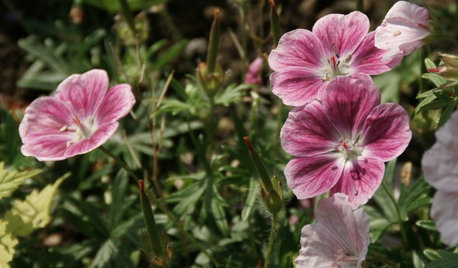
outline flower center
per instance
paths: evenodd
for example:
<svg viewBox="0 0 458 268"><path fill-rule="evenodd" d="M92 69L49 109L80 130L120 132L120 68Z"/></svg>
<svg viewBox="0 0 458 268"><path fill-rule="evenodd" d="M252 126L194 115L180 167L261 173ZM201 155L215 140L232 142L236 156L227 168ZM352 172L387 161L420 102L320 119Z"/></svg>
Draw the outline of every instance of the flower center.
<svg viewBox="0 0 458 268"><path fill-rule="evenodd" d="M356 142L348 141L343 139L337 144L336 149L337 151L342 154L343 158L347 161L349 160L353 160L357 159L357 157L361 155L363 150L363 147Z"/></svg>
<svg viewBox="0 0 458 268"><path fill-rule="evenodd" d="M58 131L63 132L72 132L72 139L68 141L67 142L67 148L68 147L72 144L76 143L89 137L94 133L96 132L97 128L97 123L91 115L83 120L82 120L77 116L75 116L72 120L72 124L69 126L65 125Z"/></svg>
<svg viewBox="0 0 458 268"><path fill-rule="evenodd" d="M344 76L350 74L350 68L351 56L350 54L346 56L344 60L340 59L338 54L333 56L328 60L328 61L323 68L324 75L323 79L324 81L328 81L333 79L338 76Z"/></svg>

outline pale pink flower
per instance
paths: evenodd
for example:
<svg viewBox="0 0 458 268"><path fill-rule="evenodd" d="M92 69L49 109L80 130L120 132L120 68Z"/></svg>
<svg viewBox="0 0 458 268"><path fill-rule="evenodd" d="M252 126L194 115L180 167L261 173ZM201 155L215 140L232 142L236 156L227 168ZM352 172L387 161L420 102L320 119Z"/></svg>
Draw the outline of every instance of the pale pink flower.
<svg viewBox="0 0 458 268"><path fill-rule="evenodd" d="M433 203L431 213L431 217L436 221L436 225L442 236L442 239L447 245L454 246L458 244L458 211L457 209L458 205L458 141L456 137L458 137L458 111L455 111L447 123L436 132L437 142L423 155L422 163L425 179L427 182L437 189L437 191L433 199Z"/></svg>
<svg viewBox="0 0 458 268"><path fill-rule="evenodd" d="M360 12L356 11L347 15L337 14L330 14L319 19L313 27L312 31L304 29L297 29L287 33L282 36L276 49L272 50L268 58L270 67L274 70L270 77L273 93L282 99L283 103L287 105L298 106L303 105L317 98L319 99L328 83L338 76L350 76L356 74L374 75L383 73L392 69L400 61L400 57L387 62L382 59L386 52L375 47L374 42L375 31L368 33L369 23L367 16Z"/></svg>
<svg viewBox="0 0 458 268"><path fill-rule="evenodd" d="M352 205L345 194L338 193L329 198L320 200L316 209L316 217L317 223L304 226L301 233L301 248L299 257L295 260L297 268L323 268L338 267L343 268L356 267L360 268L365 259L370 241L369 238L369 220L367 215L362 208L352 211Z"/></svg>
<svg viewBox="0 0 458 268"><path fill-rule="evenodd" d="M458 192L449 192L438 190L435 194L433 199L431 211L431 216L435 221L437 229L440 231L443 242L448 245L453 246L457 246L458 244Z"/></svg>
<svg viewBox="0 0 458 268"><path fill-rule="evenodd" d="M66 79L58 86L54 97L41 97L32 102L28 107L19 128L19 132L23 143L21 150L24 155L36 157L39 161L53 161L62 160L80 154L86 153L105 143L114 133L118 127L118 120L126 115L136 102L129 85L125 84L116 85L108 90L109 84L107 73L102 70L92 70L80 75L72 75Z"/></svg>
<svg viewBox="0 0 458 268"><path fill-rule="evenodd" d="M387 59L398 56L403 56L411 53L424 44L424 40L429 34L429 21L430 15L427 9L405 1L400 1L395 3L386 15L382 23L375 31L375 46L380 49L386 50L387 52L384 58Z"/></svg>
<svg viewBox="0 0 458 268"><path fill-rule="evenodd" d="M250 63L247 73L246 72L244 83L247 84L256 84L260 85L262 83L261 74L262 67L263 63L262 57L258 57Z"/></svg>
<svg viewBox="0 0 458 268"><path fill-rule="evenodd" d="M326 94L321 100L317 100L301 107L297 107L291 111L281 131L281 143L284 150L295 157L287 163L284 171L288 186L299 199L311 198L330 190L332 194L340 192L346 194L355 207L366 203L373 195L381 182L384 172L384 162L394 159L404 151L412 137L407 113L400 105L391 103L380 104L380 92L369 77L362 76L357 79L351 79L347 77L338 77L329 83Z"/></svg>

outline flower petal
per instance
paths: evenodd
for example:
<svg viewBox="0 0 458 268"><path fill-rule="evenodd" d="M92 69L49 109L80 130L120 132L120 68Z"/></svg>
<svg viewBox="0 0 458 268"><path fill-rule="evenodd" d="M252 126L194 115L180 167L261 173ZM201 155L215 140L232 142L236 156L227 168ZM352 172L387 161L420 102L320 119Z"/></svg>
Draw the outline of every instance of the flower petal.
<svg viewBox="0 0 458 268"><path fill-rule="evenodd" d="M363 129L363 125L366 118L373 108L380 103L380 92L374 85L371 78L366 75L357 75L359 76L347 77L338 77L330 82L326 90L327 94L323 97L323 101L328 119L344 138L354 140L360 133ZM353 79L357 77L360 79Z"/></svg>
<svg viewBox="0 0 458 268"><path fill-rule="evenodd" d="M441 237L444 243L450 246L454 246L458 245L458 209L457 211L458 203L458 192L448 193L440 190L434 195L431 211L431 217L436 221L436 225L441 234Z"/></svg>
<svg viewBox="0 0 458 268"><path fill-rule="evenodd" d="M318 154L327 153L335 150L335 140L339 138L335 136L337 132L325 117L326 112L323 105L318 101L314 101L304 106L297 107L290 112L287 119L284 124L281 131L280 136L282 148L288 153L294 156L299 157L313 156Z"/></svg>
<svg viewBox="0 0 458 268"><path fill-rule="evenodd" d="M281 98L285 105L298 106L304 105L318 97L320 93L324 88L327 83L320 76L317 70L304 67L292 66L294 67L286 67L279 71L272 73L270 77L272 92L280 98Z"/></svg>
<svg viewBox="0 0 458 268"><path fill-rule="evenodd" d="M98 109L96 115L99 125L103 125L117 120L127 115L132 108L135 103L135 98L131 90L130 85L126 84L120 84L113 87L108 91Z"/></svg>
<svg viewBox="0 0 458 268"><path fill-rule="evenodd" d="M342 175L338 182L331 190L331 194L342 193L348 195L349 200L355 208L366 203L374 194L381 182L384 174L385 167L383 162L377 158L366 157L353 161L347 161L343 170Z"/></svg>
<svg viewBox="0 0 458 268"><path fill-rule="evenodd" d="M288 67L295 66L311 68L321 68L324 55L324 51L320 41L313 33L308 30L302 29L297 29L286 33L280 38L279 43L276 49L273 49L269 55L268 59L270 67L275 71L282 71L283 68Z"/></svg>
<svg viewBox="0 0 458 268"><path fill-rule="evenodd" d="M83 118L93 115L97 110L108 88L109 81L107 73L103 70L99 70L95 69L82 74L75 74L70 76L61 83L58 86L55 97L68 105L72 110L76 114Z"/></svg>
<svg viewBox="0 0 458 268"><path fill-rule="evenodd" d="M458 136L458 110L452 114L452 115L450 119L448 120L446 124L436 131L435 135L437 139L437 142L447 147L452 148L458 148L458 139L455 138Z"/></svg>
<svg viewBox="0 0 458 268"><path fill-rule="evenodd" d="M369 244L369 220L367 215L362 208L353 211L352 206L346 195L338 193L331 197L320 200L316 210L316 215L317 223L304 226L301 232L301 248L300 255L296 260L297 267L361 267L367 253Z"/></svg>
<svg viewBox="0 0 458 268"><path fill-rule="evenodd" d="M61 160L65 152L67 142L71 140L72 136L68 133L59 130L71 124L72 117L72 113L64 103L52 97L41 97L32 102L27 108L23 119L19 127L19 133L23 143L20 151L26 156L35 156L39 161Z"/></svg>
<svg viewBox="0 0 458 268"><path fill-rule="evenodd" d="M374 42L375 32L373 31L368 33L356 50L352 56L352 59L350 64L355 73L361 73L371 75L375 75L383 73L389 71L395 67L399 64L403 57L396 57L391 60L384 59L384 55L388 52L375 47Z"/></svg>
<svg viewBox="0 0 458 268"><path fill-rule="evenodd" d="M358 11L354 11L346 15L338 14L332 14L324 16L317 21L313 27L312 31L321 41L328 57L338 54L342 56L353 53L358 46L367 34L369 27L369 20L366 15Z"/></svg>
<svg viewBox="0 0 458 268"><path fill-rule="evenodd" d="M403 107L397 104L389 103L385 103L374 108L368 116L364 128L364 132L362 136L363 140L364 150L372 156L380 159L385 162L393 159L401 154L405 150L409 143L412 136L412 133L409 126L409 118L407 113Z"/></svg>
<svg viewBox="0 0 458 268"><path fill-rule="evenodd" d="M291 189L298 199L304 199L317 196L332 188L337 182L342 172L343 164L338 157L335 157L327 155L319 155L315 156L311 156L306 158L294 158L289 161L284 171L288 186Z"/></svg>
<svg viewBox="0 0 458 268"><path fill-rule="evenodd" d="M458 156L457 147L449 147L446 145L436 142L429 150L424 153L422 160L422 167L424 172L425 180L437 189L446 192L458 192Z"/></svg>
<svg viewBox="0 0 458 268"><path fill-rule="evenodd" d="M386 57L410 54L419 47L423 45L423 40L429 33L429 12L425 8L403 1L397 1L388 12L382 24L376 29L375 42L375 46L384 50L388 50Z"/></svg>

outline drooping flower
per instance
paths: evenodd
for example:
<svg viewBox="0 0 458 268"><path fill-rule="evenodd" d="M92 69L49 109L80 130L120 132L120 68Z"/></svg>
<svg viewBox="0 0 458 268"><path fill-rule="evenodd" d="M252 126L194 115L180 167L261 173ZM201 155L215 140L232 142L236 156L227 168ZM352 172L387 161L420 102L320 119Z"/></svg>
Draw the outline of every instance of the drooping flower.
<svg viewBox="0 0 458 268"><path fill-rule="evenodd" d="M83 74L72 75L59 84L54 97L41 97L32 102L28 107L19 128L19 133L23 143L21 150L24 155L36 157L40 161L53 161L62 160L80 154L86 153L105 143L114 133L118 127L118 120L126 115L136 103L129 84L118 84L108 90L109 83L107 73L102 70L92 70Z"/></svg>
<svg viewBox="0 0 458 268"><path fill-rule="evenodd" d="M386 59L394 57L408 55L424 44L424 40L429 34L429 21L430 15L427 9L405 1L397 1L391 8L386 15L382 23L375 31L375 46L380 49L388 51L384 57Z"/></svg>
<svg viewBox="0 0 458 268"><path fill-rule="evenodd" d="M317 223L304 226L301 233L301 248L299 257L295 260L297 268L306 268L313 267L317 268L340 267L361 267L367 253L369 244L369 220L367 215L362 208L352 211L352 205L345 194L338 193L329 198L320 200L316 209L316 217Z"/></svg>
<svg viewBox="0 0 458 268"><path fill-rule="evenodd" d="M247 73L246 72L244 83L249 84L262 84L261 73L263 61L261 57L258 57L250 63Z"/></svg>
<svg viewBox="0 0 458 268"><path fill-rule="evenodd" d="M436 221L436 225L441 234L443 242L453 247L458 244L458 212L456 209L458 206L458 141L456 138L458 135L458 111L455 111L447 123L436 132L437 142L423 155L422 163L425 179L427 182L437 189L437 191L434 197L431 212L431 217Z"/></svg>
<svg viewBox="0 0 458 268"><path fill-rule="evenodd" d="M411 132L407 113L400 105L391 103L380 104L380 93L368 76L362 76L357 79L351 79L347 77L338 77L329 83L326 94L321 100L317 100L301 107L297 107L291 111L281 131L281 143L284 150L295 157L287 163L284 171L288 186L299 199L311 198L330 190L332 194L340 192L346 194L355 207L365 203L374 193L381 182L384 172L384 163L400 155L406 148L411 138Z"/></svg>
<svg viewBox="0 0 458 268"><path fill-rule="evenodd" d="M382 59L386 51L380 50L374 46L374 38L375 32L368 33L369 23L367 16L360 12L356 11L347 15L337 14L330 14L319 19L313 27L312 31L304 29L297 29L287 33L282 36L276 49L272 50L268 58L270 67L274 70L270 77L273 93L282 99L283 103L287 105L300 106L320 97L324 88L335 78L341 76L350 76L356 74L376 75L390 70L400 61L400 57L387 62Z"/></svg>

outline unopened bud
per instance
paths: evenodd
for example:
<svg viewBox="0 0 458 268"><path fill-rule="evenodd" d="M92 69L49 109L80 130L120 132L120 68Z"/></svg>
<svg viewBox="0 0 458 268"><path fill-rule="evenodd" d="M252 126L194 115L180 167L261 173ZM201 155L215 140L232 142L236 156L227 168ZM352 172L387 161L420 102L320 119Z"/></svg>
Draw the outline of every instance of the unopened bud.
<svg viewBox="0 0 458 268"><path fill-rule="evenodd" d="M79 25L83 22L84 16L84 11L78 6L73 6L70 11L69 14L69 16L73 24L74 23L75 25Z"/></svg>
<svg viewBox="0 0 458 268"><path fill-rule="evenodd" d="M439 55L441 59L444 64L438 67L439 68L434 68L428 69L428 72L432 72L438 74L444 78L451 81L458 81L458 56L450 54L440 53L439 54Z"/></svg>

